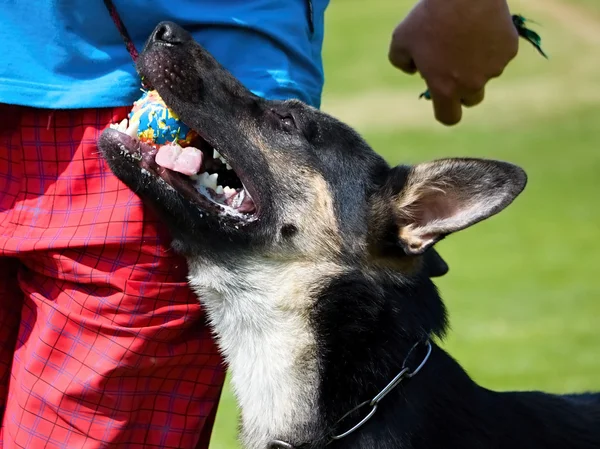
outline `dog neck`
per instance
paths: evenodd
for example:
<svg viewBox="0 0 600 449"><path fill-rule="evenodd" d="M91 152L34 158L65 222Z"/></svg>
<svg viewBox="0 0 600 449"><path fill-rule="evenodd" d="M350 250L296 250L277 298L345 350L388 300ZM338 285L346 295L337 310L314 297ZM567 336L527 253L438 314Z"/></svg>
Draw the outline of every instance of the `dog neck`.
<svg viewBox="0 0 600 449"><path fill-rule="evenodd" d="M319 347L311 320L311 310L316 300L311 293L319 287L320 279L338 275L339 269L336 265L281 261L259 258L239 259L225 262L190 260L190 284L203 304L221 350L229 366L231 384L241 412L241 437L244 447L262 449L274 438L303 441L312 440L320 418L318 395L319 391Z"/></svg>
<svg viewBox="0 0 600 449"><path fill-rule="evenodd" d="M190 284L201 299L230 369L231 383L241 409L242 439L245 447L264 449L273 438L299 445L307 441L320 442L328 438L337 421L346 413L367 398L375 396L401 369L403 361L415 342L420 341L431 332L438 333L444 328L445 318L443 307L431 316L423 316L415 310L407 310L395 296L399 291L389 291L389 286L382 287L381 280L370 279L359 273L347 273L337 265L325 263L283 262L271 259L240 258L221 262L190 260ZM408 283L404 288L418 295L419 289ZM432 320L440 322L427 328L422 324Z"/></svg>

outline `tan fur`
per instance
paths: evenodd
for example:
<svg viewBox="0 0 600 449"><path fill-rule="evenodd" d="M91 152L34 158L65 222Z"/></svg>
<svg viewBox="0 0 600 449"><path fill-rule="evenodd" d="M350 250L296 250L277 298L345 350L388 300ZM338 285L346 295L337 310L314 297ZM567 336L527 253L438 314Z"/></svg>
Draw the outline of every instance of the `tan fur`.
<svg viewBox="0 0 600 449"><path fill-rule="evenodd" d="M290 423L307 424L316 415L319 378L315 355L317 342L310 324L310 312L314 305L315 294L326 281L342 273L343 269L334 263L325 261L318 263L308 260L283 260L283 253L274 258L255 256L238 260L235 267L217 264L210 260L190 259L190 285L202 300L222 351L230 367L232 385L241 409L243 447L254 449L264 449L271 437L287 438L291 429Z"/></svg>
<svg viewBox="0 0 600 449"><path fill-rule="evenodd" d="M325 180L319 174L313 173L308 175L305 182L307 197L305 208L301 213L299 221L300 225L300 236L303 247L316 255L329 255L332 253L339 253L342 243L342 239L335 215L331 193Z"/></svg>
<svg viewBox="0 0 600 449"><path fill-rule="evenodd" d="M306 256L316 259L322 256L328 256L339 253L342 245L342 240L335 215L332 196L328 184L321 175L308 167L297 167L291 171L289 165L289 157L282 156L282 152L268 146L266 140L255 130L247 135L250 141L258 148L265 158L270 171L276 179L280 180L280 185L284 186L292 198L288 201L281 203L289 208L283 210L283 221L293 224L300 230L294 240L300 251Z"/></svg>

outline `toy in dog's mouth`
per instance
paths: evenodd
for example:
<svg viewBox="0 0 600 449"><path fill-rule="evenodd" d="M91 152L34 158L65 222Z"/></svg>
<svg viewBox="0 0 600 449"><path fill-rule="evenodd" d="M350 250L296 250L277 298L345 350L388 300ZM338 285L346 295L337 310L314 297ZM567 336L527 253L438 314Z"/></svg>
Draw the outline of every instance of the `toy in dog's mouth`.
<svg viewBox="0 0 600 449"><path fill-rule="evenodd" d="M196 130L191 130L181 123L172 111L165 108L166 119L161 115L152 127L148 122L156 119L156 115L163 111L155 110L140 116L140 108L134 108L129 118L109 127L120 134L117 139L120 157L126 157L136 161L145 176L156 176L203 209L208 210L244 221L250 221L256 217L256 204L232 165ZM144 129L140 130L140 123Z"/></svg>

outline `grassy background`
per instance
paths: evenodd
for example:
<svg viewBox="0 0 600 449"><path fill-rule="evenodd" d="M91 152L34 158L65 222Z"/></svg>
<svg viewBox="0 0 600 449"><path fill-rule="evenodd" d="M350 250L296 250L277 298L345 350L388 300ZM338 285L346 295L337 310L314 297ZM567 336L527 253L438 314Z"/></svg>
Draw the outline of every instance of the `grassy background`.
<svg viewBox="0 0 600 449"><path fill-rule="evenodd" d="M543 389L554 392L600 390L600 231L600 2L596 0L523 0L511 2L512 10L536 20L550 59L546 62L522 41L520 54L504 75L490 84L484 104L467 112L461 125L448 129L436 124L428 103L417 99L424 83L417 77L407 77L387 65L388 39L393 28L413 4L413 0L332 0L327 16L324 56L326 79L323 108L357 128L380 154L393 163L417 162L446 156L477 156L508 160L523 166L529 174L529 184L523 195L502 214L442 242L438 247L452 268L449 274L438 282L451 314L452 331L445 345L477 381L492 389ZM236 408L228 389L224 392L210 449L235 449Z"/></svg>

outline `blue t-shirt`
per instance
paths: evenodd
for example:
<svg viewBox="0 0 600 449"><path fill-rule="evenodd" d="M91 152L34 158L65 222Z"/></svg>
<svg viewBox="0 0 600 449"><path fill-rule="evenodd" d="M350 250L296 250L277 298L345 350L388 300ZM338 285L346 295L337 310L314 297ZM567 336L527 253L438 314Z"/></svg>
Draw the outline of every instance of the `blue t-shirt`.
<svg viewBox="0 0 600 449"><path fill-rule="evenodd" d="M131 105L140 95L140 81L124 43L102 0L0 0L0 41L2 45L2 61L0 65L0 103L5 103L53 109L119 106ZM162 20L170 20L184 27L228 69L256 94L275 99L297 98L318 107L322 90L323 76L321 56L324 12L329 0L115 0L114 5L139 51L156 25ZM312 33L309 24L310 10L314 27Z"/></svg>

